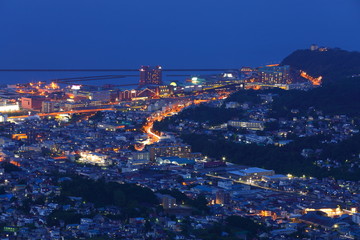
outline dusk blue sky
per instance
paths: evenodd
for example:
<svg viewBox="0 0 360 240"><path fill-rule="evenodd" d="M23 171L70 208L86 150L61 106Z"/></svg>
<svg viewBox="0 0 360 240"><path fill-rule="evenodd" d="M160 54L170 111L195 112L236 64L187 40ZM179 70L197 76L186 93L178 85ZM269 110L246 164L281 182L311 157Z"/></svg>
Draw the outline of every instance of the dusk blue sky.
<svg viewBox="0 0 360 240"><path fill-rule="evenodd" d="M229 0L66 0L0 0L0 68L137 68L141 65L161 65L165 68L236 68L244 65L255 66L278 62L294 50L309 47L311 43L327 46L360 51L360 0L354 0ZM1 73L0 78L4 77L11 78L9 73Z"/></svg>

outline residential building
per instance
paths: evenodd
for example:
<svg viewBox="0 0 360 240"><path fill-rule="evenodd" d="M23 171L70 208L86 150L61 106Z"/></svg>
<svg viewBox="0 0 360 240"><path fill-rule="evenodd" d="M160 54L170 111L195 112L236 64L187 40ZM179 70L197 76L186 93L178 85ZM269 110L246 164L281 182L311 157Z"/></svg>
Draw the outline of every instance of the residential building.
<svg viewBox="0 0 360 240"><path fill-rule="evenodd" d="M291 83L290 74L290 66L286 65L287 66L272 66L262 67L258 70L259 74L259 78L260 82L267 84L287 84Z"/></svg>
<svg viewBox="0 0 360 240"><path fill-rule="evenodd" d="M181 144L177 144L175 145L169 145L161 146L163 145L158 146L150 147L149 151L150 153L150 160L153 161L158 157L168 157L175 156L183 158L189 157L191 154L191 146L189 145Z"/></svg>

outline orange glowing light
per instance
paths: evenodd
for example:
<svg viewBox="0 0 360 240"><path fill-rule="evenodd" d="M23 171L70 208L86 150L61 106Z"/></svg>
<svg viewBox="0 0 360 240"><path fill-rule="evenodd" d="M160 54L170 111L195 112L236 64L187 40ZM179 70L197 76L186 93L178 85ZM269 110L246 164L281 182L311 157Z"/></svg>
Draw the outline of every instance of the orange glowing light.
<svg viewBox="0 0 360 240"><path fill-rule="evenodd" d="M113 108L104 108L100 109L92 109L74 110L61 112L45 113L39 113L36 115L40 117L51 116L55 116L63 114L67 114L82 113L89 113L101 111L111 111L116 110ZM18 119L30 117L27 115L23 115L21 116L13 116L7 117L10 119Z"/></svg>
<svg viewBox="0 0 360 240"><path fill-rule="evenodd" d="M13 161L10 161L10 163L18 167L22 166L21 165L19 162L15 161L11 160Z"/></svg>
<svg viewBox="0 0 360 240"><path fill-rule="evenodd" d="M304 71L300 71L300 73L301 77L302 77L308 80L315 86L320 86L322 83L322 78L324 77L320 76L317 78L311 76Z"/></svg>
<svg viewBox="0 0 360 240"><path fill-rule="evenodd" d="M146 145L150 145L160 141L161 137L161 133L157 133L153 131L153 128L154 122L163 120L165 118L174 114L175 113L179 112L184 108L192 104L197 104L210 101L211 100L195 100L193 101L188 101L187 103L183 104L175 104L169 107L163 111L159 113L155 113L149 117L147 119L147 123L143 125L142 131L146 133L148 137L148 139L142 143L140 144L135 144L134 148L138 151L142 151L145 147Z"/></svg>
<svg viewBox="0 0 360 240"><path fill-rule="evenodd" d="M12 139L17 140L26 139L29 137L25 134L13 134L12 137Z"/></svg>
<svg viewBox="0 0 360 240"><path fill-rule="evenodd" d="M64 160L68 158L65 156L60 156L58 157L53 157L53 159L58 160Z"/></svg>
<svg viewBox="0 0 360 240"><path fill-rule="evenodd" d="M46 89L52 89L53 90L60 89L59 85L57 83L53 82L49 83L51 84L45 86Z"/></svg>
<svg viewBox="0 0 360 240"><path fill-rule="evenodd" d="M248 85L250 86L246 86L245 89L247 89L260 90L261 88L261 86L259 85Z"/></svg>

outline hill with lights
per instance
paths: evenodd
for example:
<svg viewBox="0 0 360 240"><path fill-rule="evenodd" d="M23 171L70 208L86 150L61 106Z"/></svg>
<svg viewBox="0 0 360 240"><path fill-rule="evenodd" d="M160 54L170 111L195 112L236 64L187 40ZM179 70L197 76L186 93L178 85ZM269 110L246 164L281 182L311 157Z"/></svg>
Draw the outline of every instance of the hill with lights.
<svg viewBox="0 0 360 240"><path fill-rule="evenodd" d="M300 71L300 70L304 71L313 76L323 76L324 83L325 85L330 82L336 82L345 78L350 78L353 76L360 75L360 52L353 52L342 50L337 48L331 49L325 48L321 48L316 50L297 50L292 53L284 59L281 63L281 65L289 65L293 68Z"/></svg>

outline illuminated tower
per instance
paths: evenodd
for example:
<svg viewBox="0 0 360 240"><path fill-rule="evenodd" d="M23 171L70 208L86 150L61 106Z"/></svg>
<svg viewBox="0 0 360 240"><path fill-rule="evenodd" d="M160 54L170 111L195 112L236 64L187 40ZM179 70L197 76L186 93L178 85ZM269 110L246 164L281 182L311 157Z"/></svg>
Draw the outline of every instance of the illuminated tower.
<svg viewBox="0 0 360 240"><path fill-rule="evenodd" d="M163 84L162 79L162 67L160 66L153 67L147 66L142 66L140 69L140 77L139 86L148 85L161 85Z"/></svg>

